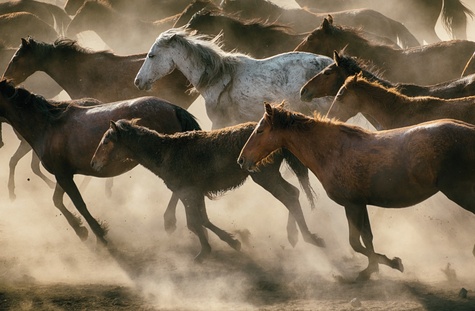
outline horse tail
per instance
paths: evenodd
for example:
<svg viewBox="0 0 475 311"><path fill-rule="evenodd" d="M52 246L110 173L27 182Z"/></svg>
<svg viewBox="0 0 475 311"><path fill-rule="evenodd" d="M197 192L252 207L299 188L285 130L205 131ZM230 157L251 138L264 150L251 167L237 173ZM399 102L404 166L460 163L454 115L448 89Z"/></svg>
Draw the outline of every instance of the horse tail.
<svg viewBox="0 0 475 311"><path fill-rule="evenodd" d="M175 106L175 113L180 124L182 128L182 131L186 131L201 130L201 128L197 121L196 117L186 110L178 106Z"/></svg>
<svg viewBox="0 0 475 311"><path fill-rule="evenodd" d="M315 208L315 200L316 194L310 183L308 171L308 168L302 164L302 162L294 155L289 151L287 149L283 148L281 152L286 162L297 177L301 187L304 191L309 202L311 206L311 210Z"/></svg>
<svg viewBox="0 0 475 311"><path fill-rule="evenodd" d="M473 18L474 14L471 10L464 5L460 0L443 0L442 18L443 24L445 29L451 34L452 38L462 39L466 39L467 15Z"/></svg>

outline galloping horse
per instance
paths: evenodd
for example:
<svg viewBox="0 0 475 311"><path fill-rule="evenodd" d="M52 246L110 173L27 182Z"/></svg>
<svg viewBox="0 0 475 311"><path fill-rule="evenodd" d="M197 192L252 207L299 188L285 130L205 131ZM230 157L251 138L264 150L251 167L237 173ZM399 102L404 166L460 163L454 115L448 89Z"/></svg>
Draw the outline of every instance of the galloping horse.
<svg viewBox="0 0 475 311"><path fill-rule="evenodd" d="M319 27L312 31L295 50L316 53L332 57L334 51L344 50L345 54L357 57L362 60L370 62L382 71L382 76L394 82L414 83L422 85L428 85L442 82L460 77L466 62L475 50L475 41L457 40L445 41L422 46L404 49L395 49L389 46L370 42L360 35L357 29L349 27L333 25L331 20L325 18Z"/></svg>
<svg viewBox="0 0 475 311"><path fill-rule="evenodd" d="M440 191L453 201L468 211L475 213L475 126L461 121L449 119L439 120L408 127L379 132L371 132L359 127L319 117L311 118L279 107L275 108L266 103L266 112L244 146L238 159L240 166L252 172L261 161L276 149L286 148L314 173L331 199L344 207L349 227L349 239L351 247L356 251L368 257L368 267L359 273L358 279L365 280L379 270L379 264L384 264L402 272L404 269L400 257L391 259L374 251L372 233L367 209L367 205L373 205L385 208L399 208L411 206L425 200ZM472 253L475 257L475 246Z"/></svg>
<svg viewBox="0 0 475 311"><path fill-rule="evenodd" d="M334 62L328 66L304 84L300 91L302 101L309 101L315 98L326 96L335 96L347 78L361 73L364 78L368 80L377 82L385 87L397 89L401 93L408 96L432 96L442 98L455 98L475 95L475 74L474 74L440 83L426 86L408 83L393 83L368 70L366 65L357 58L346 55L341 55L334 50Z"/></svg>
<svg viewBox="0 0 475 311"><path fill-rule="evenodd" d="M449 118L460 120L470 123L475 124L475 96L450 99L444 99L427 96L412 97L401 94L395 89L383 86L377 82L368 81L360 74L347 78L347 79L336 96L328 115L331 118L335 117L345 121L354 116L360 112L378 130L395 128L412 125L436 119Z"/></svg>
<svg viewBox="0 0 475 311"><path fill-rule="evenodd" d="M57 182L53 197L54 205L60 210L79 237L83 240L87 238L88 231L81 223L81 219L75 216L67 210L63 203L63 198L65 191L79 212L85 219L99 241L106 244L105 231L89 212L73 179L74 174L79 174L100 177L113 177L128 171L138 164L132 160L113 160L99 172L90 168L90 160L103 134L108 128L110 120L115 120L123 118L141 118L141 123L161 132L168 133L174 133L179 131L198 130L199 126L192 115L185 110L155 97L144 97L104 104L94 99L85 99L59 102L45 99L24 89L15 87L3 78L0 82L0 117L5 118L12 127L24 138L37 154L46 170L55 176Z"/></svg>
<svg viewBox="0 0 475 311"><path fill-rule="evenodd" d="M180 28L174 28L164 32L156 39L136 77L135 84L139 89L149 89L155 81L165 76L176 68L182 72L205 99L206 111L214 129L249 121L257 121L262 111L262 107L259 103L266 101L288 101L291 106L300 111L322 110L320 103L328 104L326 101L314 101L310 108L300 101L299 94L300 88L307 80L332 62L331 58L310 53L294 52L285 53L261 60L252 58L242 54L224 52L215 42L208 40L203 36L191 34Z"/></svg>
<svg viewBox="0 0 475 311"><path fill-rule="evenodd" d="M473 17L473 12L469 9L459 0L405 0L403 6L399 0L386 0L383 5L372 0L295 0L299 5L307 7L310 10L315 9L326 12L343 10L361 8L368 8L377 10L387 16L401 22L417 37L420 42L434 43L440 41L440 39L435 31L435 27L440 17L444 27L452 36L453 39L467 39L467 16Z"/></svg>
<svg viewBox="0 0 475 311"><path fill-rule="evenodd" d="M29 38L21 40L21 44L12 57L2 76L19 85L36 72L40 71L46 73L64 89L73 100L86 97L94 98L103 102L110 102L143 96L156 96L186 109L195 101L199 94L195 92L189 92L190 87L187 79L181 72L177 70L155 83L150 92L140 91L132 83L134 77L144 59L147 54L120 56L107 51L93 51L82 47L75 41L67 39L59 39L51 44ZM21 142L10 162L9 197L15 199L14 186L14 171L19 160L29 152L31 148L26 141L19 137ZM36 174L40 174L39 161L33 154L32 167ZM46 177L41 174L41 178L46 181Z"/></svg>
<svg viewBox="0 0 475 311"><path fill-rule="evenodd" d="M420 44L411 32L401 23L382 14L377 11L369 9L357 9L334 12L314 13L304 9L299 8L285 9L268 0L223 0L221 5L224 11L228 13L237 14L246 19L258 19L269 20L284 24L291 25L295 32L302 33L312 31L319 22L330 14L342 24L357 28L361 28L370 33L383 37L388 38L394 42L400 42L403 47L419 46Z"/></svg>
<svg viewBox="0 0 475 311"><path fill-rule="evenodd" d="M272 194L285 205L298 224L303 237L306 242L318 246L324 246L323 241L309 231L298 198L299 190L283 179L279 171L281 164L284 160L288 162L295 158L290 153L284 152L275 155L275 161L271 164L262 168L261 172L251 173L242 169L236 164L236 159L246 140L254 129L257 123L247 123L212 131L196 131L172 135L160 134L145 127L136 125L134 121L120 120L116 122L111 122L110 128L104 134L91 161L91 166L100 173L105 166L109 165L111 159L122 158L124 154L138 162L161 178L169 189L180 198L185 207L188 228L200 238L201 250L194 260L201 261L208 256L211 250L204 227L211 230L232 247L239 250L241 245L239 241L234 239L230 234L218 228L209 221L206 211L204 196L212 197L242 185L248 176ZM308 170L304 168L306 186L310 187L308 179Z"/></svg>

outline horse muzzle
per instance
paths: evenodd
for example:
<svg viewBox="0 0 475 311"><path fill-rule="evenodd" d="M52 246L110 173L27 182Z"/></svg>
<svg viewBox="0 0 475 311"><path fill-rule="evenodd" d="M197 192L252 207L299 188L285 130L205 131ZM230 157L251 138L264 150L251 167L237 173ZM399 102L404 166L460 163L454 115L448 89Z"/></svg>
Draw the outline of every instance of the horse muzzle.
<svg viewBox="0 0 475 311"><path fill-rule="evenodd" d="M136 87L140 90L145 90L147 91L151 89L151 87L152 83L149 81L145 81L139 78L135 78L134 83Z"/></svg>
<svg viewBox="0 0 475 311"><path fill-rule="evenodd" d="M240 156L237 161L237 162L241 168L249 172L253 172L257 171L257 167L256 167L255 163L249 161L244 158L245 157Z"/></svg>

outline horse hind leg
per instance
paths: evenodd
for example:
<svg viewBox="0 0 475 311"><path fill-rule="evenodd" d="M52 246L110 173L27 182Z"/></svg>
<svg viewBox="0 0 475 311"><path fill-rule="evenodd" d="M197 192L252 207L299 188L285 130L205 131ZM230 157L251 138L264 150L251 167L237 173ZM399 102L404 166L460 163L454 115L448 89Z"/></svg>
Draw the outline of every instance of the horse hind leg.
<svg viewBox="0 0 475 311"><path fill-rule="evenodd" d="M20 159L24 157L31 149L31 147L25 140L21 139L20 144L15 152L12 156L9 162L9 177L8 182L9 196L12 201L16 199L15 188L15 173L16 167Z"/></svg>
<svg viewBox="0 0 475 311"><path fill-rule="evenodd" d="M55 187L55 182L51 180L41 172L40 167L40 160L36 153L33 151L32 153L31 168L33 172L34 173L38 176L52 189Z"/></svg>
<svg viewBox="0 0 475 311"><path fill-rule="evenodd" d="M176 210L179 199L178 195L174 193L172 193L172 195L170 199L165 212L163 216L164 220L164 226L165 230L169 235L173 233L176 229L176 225L177 221L176 216Z"/></svg>

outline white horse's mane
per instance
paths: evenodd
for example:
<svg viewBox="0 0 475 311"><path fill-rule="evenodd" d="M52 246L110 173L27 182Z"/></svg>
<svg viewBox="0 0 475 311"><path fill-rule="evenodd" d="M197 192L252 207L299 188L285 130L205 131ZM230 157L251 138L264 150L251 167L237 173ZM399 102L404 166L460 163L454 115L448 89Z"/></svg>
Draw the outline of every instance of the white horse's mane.
<svg viewBox="0 0 475 311"><path fill-rule="evenodd" d="M190 61L201 62L205 69L196 87L207 87L219 82L224 75L228 75L233 76L237 66L241 61L241 57L250 58L250 57L240 53L228 52L221 49L220 40L222 36L219 35L214 38L185 30L182 26L179 28L173 28L161 33L155 42L157 46L165 46L174 43L185 49L190 57Z"/></svg>

